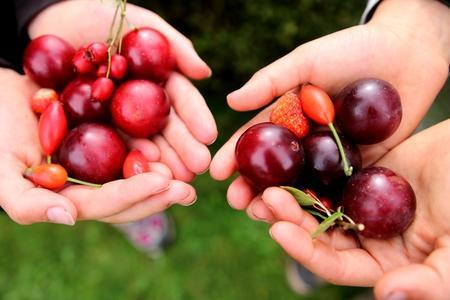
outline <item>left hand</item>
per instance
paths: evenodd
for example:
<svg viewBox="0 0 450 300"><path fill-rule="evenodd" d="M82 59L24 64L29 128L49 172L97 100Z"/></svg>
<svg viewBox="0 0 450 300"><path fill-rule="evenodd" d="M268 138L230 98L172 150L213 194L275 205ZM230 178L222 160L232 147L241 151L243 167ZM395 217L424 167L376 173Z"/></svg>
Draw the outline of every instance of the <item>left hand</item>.
<svg viewBox="0 0 450 300"><path fill-rule="evenodd" d="M155 13L140 7L127 3L127 20L136 27L148 26L157 29L168 38L176 61L177 70L173 72L166 83L165 88L172 103L173 108L170 115L168 124L161 133L151 139L159 149L161 154L160 161L170 168L175 178L187 182L192 180L196 174L203 173L209 166L211 155L206 145L211 144L217 138L217 129L212 115L207 106L203 97L187 77L194 79L203 79L211 76L211 70L196 52L191 41L176 30ZM73 1L64 1L54 4L43 11L30 23L29 30L30 39L45 34L54 34L66 40L77 49L81 46L90 42L106 40L114 11L114 1L102 1L77 0ZM128 30L125 24L124 33Z"/></svg>
<svg viewBox="0 0 450 300"><path fill-rule="evenodd" d="M273 224L270 230L272 238L279 243L289 255L319 276L331 282L343 285L372 286L379 280L377 287L377 295L381 298L394 290L401 290L413 299L444 299L450 292L450 273L449 268L450 242L450 224L447 220L450 212L450 203L447 199L450 192L450 156L445 148L439 145L450 143L450 119L412 137L393 149L375 164L389 168L406 179L412 186L416 195L417 207L414 221L404 233L388 240L372 239L345 234L340 230L333 230L320 236L314 241L310 235L316 228L318 224L315 218L303 210L289 193L279 188L267 188L262 195L250 204L248 211L252 218Z"/></svg>

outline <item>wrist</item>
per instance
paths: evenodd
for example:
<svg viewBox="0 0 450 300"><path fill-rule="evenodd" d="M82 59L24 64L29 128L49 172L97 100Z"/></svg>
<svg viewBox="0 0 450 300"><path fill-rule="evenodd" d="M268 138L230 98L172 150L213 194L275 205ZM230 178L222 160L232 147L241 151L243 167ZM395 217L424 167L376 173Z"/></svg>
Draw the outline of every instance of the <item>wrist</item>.
<svg viewBox="0 0 450 300"><path fill-rule="evenodd" d="M403 34L410 35L411 38L420 40L420 43L424 43L429 47L433 47L442 58L446 60L447 64L450 64L450 8L444 4L437 0L385 0L381 2L369 24L385 26L389 29L397 31Z"/></svg>

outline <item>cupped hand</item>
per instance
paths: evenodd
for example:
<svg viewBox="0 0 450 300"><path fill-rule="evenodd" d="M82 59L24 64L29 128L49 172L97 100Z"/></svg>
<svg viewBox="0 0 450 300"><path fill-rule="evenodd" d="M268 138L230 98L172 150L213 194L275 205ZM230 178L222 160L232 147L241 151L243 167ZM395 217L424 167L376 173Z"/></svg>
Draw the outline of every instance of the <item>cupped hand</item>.
<svg viewBox="0 0 450 300"><path fill-rule="evenodd" d="M442 295L448 295L448 285L450 278L448 259L450 251L450 224L447 217L450 212L450 204L447 200L447 196L450 191L450 156L444 147L439 146L450 142L450 119L413 136L390 151L375 164L386 167L403 176L412 186L416 195L417 207L414 221L404 233L396 237L385 240L371 239L344 233L340 230L336 229L313 240L310 235L318 225L317 221L308 213L302 210L293 197L287 192L279 188L269 188L261 196L250 205L249 212L255 219L261 219L273 224L270 230L272 237L296 260L315 273L331 282L346 285L372 286L383 276L378 288L378 296L383 298L394 289L404 288L412 299L444 299ZM417 291L416 295L412 296L410 291ZM430 290L430 280L434 285Z"/></svg>
<svg viewBox="0 0 450 300"><path fill-rule="evenodd" d="M276 97L296 88L303 83L309 82L322 88L332 96L336 94L346 85L358 79L369 77L376 77L390 82L400 93L403 112L403 117L399 128L390 138L378 144L361 147L364 165L370 165L408 137L418 125L447 79L450 59L450 14L448 8L436 1L411 0L382 1L370 23L349 28L312 41L300 46L290 53L257 72L242 88L228 95L228 103L234 109L240 111L253 110L267 105ZM268 121L273 106L269 106L234 134L229 140L216 154L211 164L210 173L214 179L223 180L231 176L237 170L234 154L236 142L245 129L256 123ZM245 209L256 194L242 178L238 176L228 188L228 200L231 206L237 209Z"/></svg>
<svg viewBox="0 0 450 300"><path fill-rule="evenodd" d="M38 87L26 77L9 70L0 69L0 118L2 122L0 133L0 205L14 221L20 224L29 224L37 222L51 222L72 225L78 220L101 220L106 222L119 223L140 219L148 215L162 211L174 204L188 205L195 201L196 194L194 189L189 185L181 181L173 180L171 171L163 164L157 162L160 155L158 148L151 142L147 140L128 140L129 147L141 149L146 157L152 161L149 165L151 172L134 176L128 179L109 182L99 189L83 186L68 186L57 193L49 190L38 188L31 182L23 177L24 170L28 167L42 163L43 158L38 136L37 119L31 111L29 100Z"/></svg>
<svg viewBox="0 0 450 300"><path fill-rule="evenodd" d="M169 40L176 62L176 67L166 83L165 88L172 103L172 108L166 128L158 135L152 139L161 152L160 161L169 167L175 178L187 182L193 179L196 174L203 173L209 166L211 158L207 145L213 143L217 135L217 128L213 117L201 94L189 80L188 77L194 79L203 79L211 76L211 70L196 52L191 41L167 23L155 13L140 7L127 4L127 20L124 31L128 32L128 23L138 28L146 26L154 28L163 33ZM114 1L102 1L76 0L57 3L49 7L42 12L30 23L29 34L31 38L46 34L52 34L62 37L77 49L81 46L94 41L106 41L115 10Z"/></svg>

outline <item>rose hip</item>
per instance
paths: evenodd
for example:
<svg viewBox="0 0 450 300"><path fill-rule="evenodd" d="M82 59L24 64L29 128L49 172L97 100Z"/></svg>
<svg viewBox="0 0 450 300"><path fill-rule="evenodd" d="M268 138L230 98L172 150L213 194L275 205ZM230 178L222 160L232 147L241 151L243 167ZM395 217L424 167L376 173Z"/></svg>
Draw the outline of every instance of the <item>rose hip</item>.
<svg viewBox="0 0 450 300"><path fill-rule="evenodd" d="M76 70L79 74L86 74L90 73L95 69L95 65L94 64L89 58L86 50L84 49L79 49L75 54L72 60L72 62Z"/></svg>
<svg viewBox="0 0 450 300"><path fill-rule="evenodd" d="M145 157L140 151L135 149L128 153L123 166L123 176L124 178L128 178L141 173L149 172L150 168L149 167L148 161Z"/></svg>
<svg viewBox="0 0 450 300"><path fill-rule="evenodd" d="M50 103L50 104L41 116L39 120L38 128L39 136L40 143L44 153L47 155L51 155L58 149L62 142L68 131L68 126L67 121L62 104L58 101L54 101Z"/></svg>
<svg viewBox="0 0 450 300"><path fill-rule="evenodd" d="M123 79L126 74L127 70L127 61L124 56L118 54L114 54L111 58L110 76L114 79L119 80Z"/></svg>
<svg viewBox="0 0 450 300"><path fill-rule="evenodd" d="M50 104L50 103L54 101L58 101L58 95L55 90L46 88L41 88L32 96L31 101L31 107L33 112L37 114L42 114L45 110Z"/></svg>
<svg viewBox="0 0 450 300"><path fill-rule="evenodd" d="M98 65L99 64L103 63L107 60L108 54L107 50L109 49L105 43L94 42L87 46L87 51L91 62Z"/></svg>
<svg viewBox="0 0 450 300"><path fill-rule="evenodd" d="M58 189L62 187L66 184L68 177L67 171L60 165L56 164L44 164L36 166L29 168L27 168L24 173L24 176L38 186L49 189Z"/></svg>
<svg viewBox="0 0 450 300"><path fill-rule="evenodd" d="M104 78L99 78L94 81L92 87L92 98L95 100L102 102L106 101L110 99L114 91L114 84L112 80L108 78L102 77Z"/></svg>

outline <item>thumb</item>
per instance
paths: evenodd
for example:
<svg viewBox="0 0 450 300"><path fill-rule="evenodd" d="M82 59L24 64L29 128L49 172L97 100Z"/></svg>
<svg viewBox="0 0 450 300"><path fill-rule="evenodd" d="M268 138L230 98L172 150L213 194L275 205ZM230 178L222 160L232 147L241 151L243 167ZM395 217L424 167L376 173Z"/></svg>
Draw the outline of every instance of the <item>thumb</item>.
<svg viewBox="0 0 450 300"><path fill-rule="evenodd" d="M12 220L19 224L30 224L38 222L48 222L67 225L74 225L77 217L77 212L75 206L66 198L61 195L45 189L37 188L32 188L24 191L19 194L15 193L16 194L11 193L9 197L3 197L0 202L4 210L5 210Z"/></svg>
<svg viewBox="0 0 450 300"><path fill-rule="evenodd" d="M437 243L437 247L424 262L423 264L414 264L396 269L384 275L377 283L375 287L375 294L377 299L387 300L414 299L430 299L441 300L449 299L450 293L450 236L446 236L439 239Z"/></svg>
<svg viewBox="0 0 450 300"><path fill-rule="evenodd" d="M271 102L274 98L283 94L288 91L293 89L302 83L309 81L312 65L314 49L314 43L308 43L298 47L288 54L255 73L249 81L241 88L231 93L227 97L228 103L230 107L238 111L245 111L257 109Z"/></svg>

